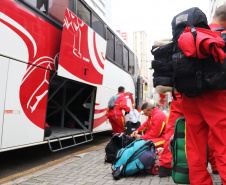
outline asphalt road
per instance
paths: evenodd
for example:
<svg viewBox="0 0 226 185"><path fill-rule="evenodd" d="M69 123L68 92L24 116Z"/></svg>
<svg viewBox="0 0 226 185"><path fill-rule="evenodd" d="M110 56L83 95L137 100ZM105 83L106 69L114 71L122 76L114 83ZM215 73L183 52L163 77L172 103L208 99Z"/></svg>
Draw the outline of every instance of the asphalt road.
<svg viewBox="0 0 226 185"><path fill-rule="evenodd" d="M9 151L0 153L0 179L4 178L17 173L25 171L30 169L44 164L48 162L53 161L74 153L87 149L91 147L97 146L110 140L112 136L112 132L108 130L108 132L99 133L95 134L94 135L93 141L86 143L70 148L61 151L55 152L51 152L49 149L48 144L45 144L36 146Z"/></svg>

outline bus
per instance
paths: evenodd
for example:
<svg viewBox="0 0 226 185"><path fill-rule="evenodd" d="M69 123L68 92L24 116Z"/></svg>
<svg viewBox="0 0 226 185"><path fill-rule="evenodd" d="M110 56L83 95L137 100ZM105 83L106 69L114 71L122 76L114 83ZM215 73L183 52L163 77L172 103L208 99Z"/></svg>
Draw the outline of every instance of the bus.
<svg viewBox="0 0 226 185"><path fill-rule="evenodd" d="M50 150L54 152L86 142L92 141L94 133L112 130L105 114L109 98L116 94L119 86L124 86L127 92L128 104L132 107L134 103L138 110L143 102L143 88L142 84L143 80L139 73L137 57L130 48L116 32L108 25L104 19L95 12L88 2L84 0L0 0L0 88L0 152L36 145L48 143ZM45 131L48 126L51 130L51 135L45 137ZM61 143L66 140L72 140L68 146ZM77 138L85 138L77 140Z"/></svg>

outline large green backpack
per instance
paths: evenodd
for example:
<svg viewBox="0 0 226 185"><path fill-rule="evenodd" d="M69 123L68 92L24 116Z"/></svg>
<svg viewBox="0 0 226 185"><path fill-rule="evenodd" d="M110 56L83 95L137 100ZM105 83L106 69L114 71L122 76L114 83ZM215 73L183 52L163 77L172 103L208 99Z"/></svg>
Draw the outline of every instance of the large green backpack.
<svg viewBox="0 0 226 185"><path fill-rule="evenodd" d="M177 119L175 123L174 134L174 138L172 142L172 147L173 161L172 178L175 183L184 184L190 184L189 179L189 170L187 162L187 157L185 151L185 145L186 147L185 140L185 127L186 123L184 117L181 117Z"/></svg>

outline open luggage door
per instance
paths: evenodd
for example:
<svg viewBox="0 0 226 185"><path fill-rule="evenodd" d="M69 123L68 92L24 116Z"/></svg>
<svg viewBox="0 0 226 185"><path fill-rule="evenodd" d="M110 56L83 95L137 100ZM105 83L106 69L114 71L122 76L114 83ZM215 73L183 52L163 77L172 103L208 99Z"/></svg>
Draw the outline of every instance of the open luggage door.
<svg viewBox="0 0 226 185"><path fill-rule="evenodd" d="M92 134L94 109L97 86L102 85L103 78L106 47L107 42L68 9L66 9L63 27L62 37L57 75L52 74L49 91L46 120L53 132L47 139L49 144L50 150L54 152L86 142L93 140ZM61 143L64 138L69 138L74 142L69 146L63 147ZM57 141L59 142L59 148L55 149L52 146L52 142ZM83 136L84 140L78 143L74 138L79 136ZM87 135L91 136L89 140L86 136Z"/></svg>
<svg viewBox="0 0 226 185"><path fill-rule="evenodd" d="M106 48L107 42L92 29L81 20L68 9L66 9L64 22L62 36L59 61L58 70L58 75L67 78L84 83L95 86L102 85L103 77L105 56L106 52Z"/></svg>

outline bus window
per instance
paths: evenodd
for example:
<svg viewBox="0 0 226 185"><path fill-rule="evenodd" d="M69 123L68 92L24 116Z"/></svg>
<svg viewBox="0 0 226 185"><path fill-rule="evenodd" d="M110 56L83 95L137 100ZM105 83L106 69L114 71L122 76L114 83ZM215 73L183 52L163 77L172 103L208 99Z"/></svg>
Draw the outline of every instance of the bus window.
<svg viewBox="0 0 226 185"><path fill-rule="evenodd" d="M134 73L134 56L132 52L129 52L129 72L132 76Z"/></svg>
<svg viewBox="0 0 226 185"><path fill-rule="evenodd" d="M68 8L71 10L72 8L72 1L74 0L49 0L49 16L51 17L60 23L63 24L65 13L65 9Z"/></svg>
<svg viewBox="0 0 226 185"><path fill-rule="evenodd" d="M127 71L128 71L129 58L128 55L129 54L128 49L127 50L124 46L123 48L123 69Z"/></svg>
<svg viewBox="0 0 226 185"><path fill-rule="evenodd" d="M115 37L107 28L107 39L106 37L107 41L107 49L106 56L113 61L114 61L115 49Z"/></svg>
<svg viewBox="0 0 226 185"><path fill-rule="evenodd" d="M99 35L105 39L106 31L105 27L102 21L93 14L92 15L92 26L93 30L99 34Z"/></svg>
<svg viewBox="0 0 226 185"><path fill-rule="evenodd" d="M123 45L121 41L116 36L116 44L115 57L115 61L118 65L122 67L123 59Z"/></svg>
<svg viewBox="0 0 226 185"><path fill-rule="evenodd" d="M91 14L89 10L79 1L77 1L77 16L89 26L90 26L90 20Z"/></svg>
<svg viewBox="0 0 226 185"><path fill-rule="evenodd" d="M26 2L34 7L38 9L42 12L46 14L47 14L47 10L48 0L24 0L24 2Z"/></svg>

